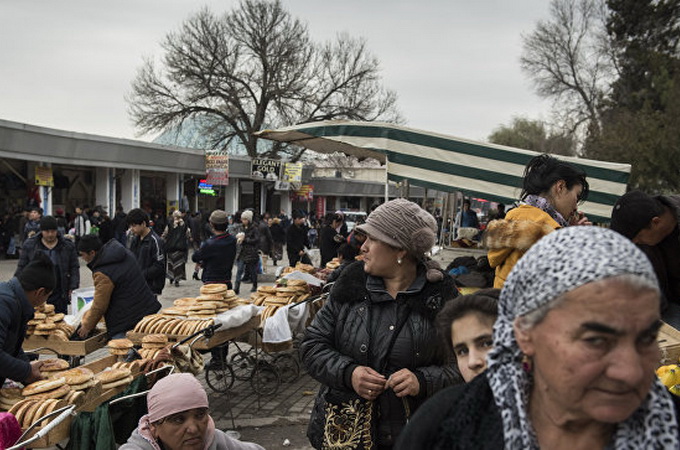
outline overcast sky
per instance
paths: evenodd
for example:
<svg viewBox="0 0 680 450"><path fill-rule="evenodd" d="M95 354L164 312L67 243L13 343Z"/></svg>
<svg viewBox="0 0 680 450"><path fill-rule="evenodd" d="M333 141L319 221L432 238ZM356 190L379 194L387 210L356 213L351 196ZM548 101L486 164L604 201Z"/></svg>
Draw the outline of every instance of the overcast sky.
<svg viewBox="0 0 680 450"><path fill-rule="evenodd" d="M410 127L484 141L496 126L510 123L513 117L548 118L550 104L535 94L529 79L520 71L521 35L532 31L537 21L548 17L549 0L342 0L283 0L292 14L307 22L312 38L326 40L343 31L366 38L369 48L381 62L385 86L397 92L400 111ZM205 5L220 14L238 3L233 0L212 1L170 0L0 0L0 119L107 136L152 140L155 136L137 136L127 113L125 98L143 56L161 56L160 43L167 33L177 29L182 21Z"/></svg>

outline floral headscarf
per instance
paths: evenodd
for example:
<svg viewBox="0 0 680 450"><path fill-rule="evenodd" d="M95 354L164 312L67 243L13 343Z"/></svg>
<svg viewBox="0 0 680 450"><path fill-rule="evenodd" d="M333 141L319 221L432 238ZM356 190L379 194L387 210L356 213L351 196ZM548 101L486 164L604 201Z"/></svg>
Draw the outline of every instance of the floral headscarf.
<svg viewBox="0 0 680 450"><path fill-rule="evenodd" d="M544 237L527 252L513 268L500 294L499 315L494 327L494 347L488 355L488 379L502 418L505 447L509 449L538 449L538 443L528 415L528 403L531 386L530 376L522 367L522 353L514 336L513 325L515 318L526 314L570 291L585 284L621 275L631 274L643 277L656 285L657 280L651 264L642 252L630 241L616 232L604 228L579 226L561 229ZM656 379L646 399L627 420L619 424L613 438L613 449L625 449L680 448L678 441L678 430L673 403L666 388Z"/></svg>

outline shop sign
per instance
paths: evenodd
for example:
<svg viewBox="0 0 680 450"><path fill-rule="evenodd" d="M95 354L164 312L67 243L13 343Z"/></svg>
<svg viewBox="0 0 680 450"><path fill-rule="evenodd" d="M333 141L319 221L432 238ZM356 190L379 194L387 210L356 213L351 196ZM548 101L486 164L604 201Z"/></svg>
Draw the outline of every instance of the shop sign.
<svg viewBox="0 0 680 450"><path fill-rule="evenodd" d="M297 197L298 201L309 201L313 200L313 185L302 185L299 189L295 191L295 197Z"/></svg>
<svg viewBox="0 0 680 450"><path fill-rule="evenodd" d="M35 177L34 184L37 186L41 186L54 187L54 181L52 169L51 167L37 166L35 168Z"/></svg>
<svg viewBox="0 0 680 450"><path fill-rule="evenodd" d="M276 181L280 179L280 177L282 166L282 162L279 160L264 159L258 158L253 158L251 165L251 177L259 179L264 179L268 181Z"/></svg>
<svg viewBox="0 0 680 450"><path fill-rule="evenodd" d="M302 176L303 163L285 163L284 168L284 173L283 180L289 182L301 182Z"/></svg>
<svg viewBox="0 0 680 450"><path fill-rule="evenodd" d="M205 164L206 168L206 183L212 185L229 185L229 156L227 152L223 151L206 151L206 160Z"/></svg>

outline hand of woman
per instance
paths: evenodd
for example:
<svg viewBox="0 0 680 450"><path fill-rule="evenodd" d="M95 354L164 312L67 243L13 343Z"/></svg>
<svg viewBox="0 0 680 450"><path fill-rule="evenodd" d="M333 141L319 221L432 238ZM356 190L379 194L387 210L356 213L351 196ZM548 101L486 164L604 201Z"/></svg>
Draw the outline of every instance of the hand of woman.
<svg viewBox="0 0 680 450"><path fill-rule="evenodd" d="M570 226L579 225L588 225L588 226L592 225L592 222L585 216L583 212L579 211L576 211L571 217L569 221Z"/></svg>
<svg viewBox="0 0 680 450"><path fill-rule="evenodd" d="M401 369L391 375L387 381L386 386L388 388L392 388L398 398L408 396L417 396L420 391L420 384L416 375L408 369Z"/></svg>
<svg viewBox="0 0 680 450"><path fill-rule="evenodd" d="M352 373L352 387L359 396L367 400L373 400L385 390L385 385L386 381L384 376L371 368L366 366L358 366Z"/></svg>

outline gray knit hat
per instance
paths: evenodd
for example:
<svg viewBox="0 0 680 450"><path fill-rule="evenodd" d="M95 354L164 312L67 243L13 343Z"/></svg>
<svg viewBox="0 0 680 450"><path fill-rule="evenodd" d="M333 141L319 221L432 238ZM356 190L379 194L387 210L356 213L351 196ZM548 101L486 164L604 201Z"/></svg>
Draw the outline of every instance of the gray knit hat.
<svg viewBox="0 0 680 450"><path fill-rule="evenodd" d="M437 224L433 216L416 204L405 199L399 198L380 205L370 214L365 223L355 228L365 233L371 238L380 241L397 248L405 250L420 260L425 253L430 250L435 243Z"/></svg>

